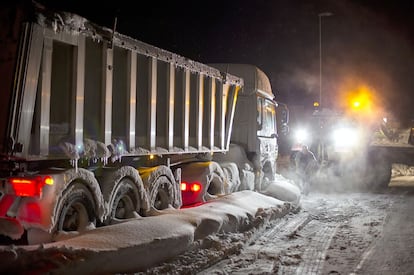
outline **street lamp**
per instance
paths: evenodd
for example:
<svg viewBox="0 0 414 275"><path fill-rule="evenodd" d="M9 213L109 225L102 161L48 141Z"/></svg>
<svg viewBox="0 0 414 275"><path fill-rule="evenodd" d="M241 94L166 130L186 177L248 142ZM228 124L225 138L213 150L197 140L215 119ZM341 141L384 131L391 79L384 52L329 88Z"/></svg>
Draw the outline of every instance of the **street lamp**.
<svg viewBox="0 0 414 275"><path fill-rule="evenodd" d="M334 14L330 12L324 12L318 14L319 20L319 64L320 62L319 71L319 106L322 106L322 23L322 17L326 17L331 16Z"/></svg>

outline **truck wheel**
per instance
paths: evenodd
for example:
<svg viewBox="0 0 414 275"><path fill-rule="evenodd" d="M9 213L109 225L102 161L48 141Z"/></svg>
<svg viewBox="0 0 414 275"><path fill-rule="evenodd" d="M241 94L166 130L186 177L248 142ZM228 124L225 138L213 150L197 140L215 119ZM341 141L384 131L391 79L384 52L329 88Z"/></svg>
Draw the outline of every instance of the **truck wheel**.
<svg viewBox="0 0 414 275"><path fill-rule="evenodd" d="M87 187L82 184L78 183L74 183L65 193L63 199L64 200L59 212L59 216L57 224L57 231L82 231L88 228L92 223L95 227L96 220L94 200L90 192Z"/></svg>
<svg viewBox="0 0 414 275"><path fill-rule="evenodd" d="M387 188L389 184L391 178L392 164L387 160L379 157L375 157L370 159L370 160L369 166L367 170L367 175L370 187L376 189L380 189Z"/></svg>
<svg viewBox="0 0 414 275"><path fill-rule="evenodd" d="M155 209L160 210L162 210L168 208L170 200L167 186L164 186L165 184L158 188L157 193L154 200L153 204Z"/></svg>
<svg viewBox="0 0 414 275"><path fill-rule="evenodd" d="M226 193L224 189L225 176L224 173L220 167L219 167L215 169L217 170L212 171L212 172L209 177L210 180L208 186L207 193L206 195L216 196L217 195L224 194Z"/></svg>
<svg viewBox="0 0 414 275"><path fill-rule="evenodd" d="M162 210L170 207L177 208L181 206L181 196L179 180L177 182L172 171L169 167L162 165L150 168L141 168L139 171L141 177L144 185L148 200L148 206L143 206L143 216L152 215L151 210Z"/></svg>
<svg viewBox="0 0 414 275"><path fill-rule="evenodd" d="M110 221L116 219L127 219L136 217L140 209L140 203L137 189L134 184L132 180L127 178L123 178L119 183L113 199L112 201L111 212L109 219Z"/></svg>
<svg viewBox="0 0 414 275"><path fill-rule="evenodd" d="M239 171L236 163L230 162L226 162L224 163L220 163L222 170L226 177L226 180L224 185L225 187L225 193L228 194L238 191L240 187L241 183L239 173Z"/></svg>

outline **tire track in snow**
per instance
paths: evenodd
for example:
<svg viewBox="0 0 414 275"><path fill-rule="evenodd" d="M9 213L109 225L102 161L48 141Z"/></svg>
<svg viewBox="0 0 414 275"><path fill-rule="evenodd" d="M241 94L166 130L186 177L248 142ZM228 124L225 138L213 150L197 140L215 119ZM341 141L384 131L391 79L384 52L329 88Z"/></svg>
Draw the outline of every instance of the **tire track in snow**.
<svg viewBox="0 0 414 275"><path fill-rule="evenodd" d="M315 220L311 220L303 229L300 233L301 238L309 238L311 239L307 247L303 253L301 257L301 261L299 266L295 265L282 265L279 267L278 274L320 274L323 269L324 264L327 250L334 235L339 225L332 226L324 224L320 222ZM281 262L284 261L282 256Z"/></svg>
<svg viewBox="0 0 414 275"><path fill-rule="evenodd" d="M300 212L293 215L288 216L270 225L263 231L258 232L242 250L240 254L224 260L199 273L199 275L210 274L275 274L282 250L286 249L286 239L290 239L308 224L312 219L311 214L304 212Z"/></svg>
<svg viewBox="0 0 414 275"><path fill-rule="evenodd" d="M331 274L347 274L359 269L364 262L364 258L369 258L371 245L380 231L388 208L392 205L393 198L386 194L371 194L349 193L347 194L315 194L305 200L303 211L288 215L256 232L245 244L238 255L232 255L227 259L223 260L198 274Z"/></svg>

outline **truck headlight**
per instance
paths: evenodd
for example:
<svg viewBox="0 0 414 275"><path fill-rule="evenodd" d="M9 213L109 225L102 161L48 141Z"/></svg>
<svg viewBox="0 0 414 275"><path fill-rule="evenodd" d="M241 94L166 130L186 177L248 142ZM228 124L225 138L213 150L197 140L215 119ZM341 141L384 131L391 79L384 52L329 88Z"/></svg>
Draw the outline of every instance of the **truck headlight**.
<svg viewBox="0 0 414 275"><path fill-rule="evenodd" d="M297 129L295 132L295 142L300 143L305 143L309 138L309 134L307 130L305 129Z"/></svg>
<svg viewBox="0 0 414 275"><path fill-rule="evenodd" d="M332 134L334 147L336 151L348 151L354 148L358 145L360 137L360 134L358 130L354 128L338 128L333 131L333 136Z"/></svg>

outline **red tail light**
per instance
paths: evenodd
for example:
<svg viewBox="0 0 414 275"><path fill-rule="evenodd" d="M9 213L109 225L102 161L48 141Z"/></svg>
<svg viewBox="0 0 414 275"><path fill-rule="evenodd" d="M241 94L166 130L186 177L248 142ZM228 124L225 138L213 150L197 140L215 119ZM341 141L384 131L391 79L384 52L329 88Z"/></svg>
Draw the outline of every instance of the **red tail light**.
<svg viewBox="0 0 414 275"><path fill-rule="evenodd" d="M44 185L53 185L53 178L49 176L43 176L45 177L38 176L37 177L33 177L31 178L27 177L15 178L9 178L9 181L13 190L15 195L20 196L36 196L40 197L42 193L42 189Z"/></svg>
<svg viewBox="0 0 414 275"><path fill-rule="evenodd" d="M197 182L190 183L182 182L181 183L181 191L186 192L199 192L201 189L201 184Z"/></svg>

